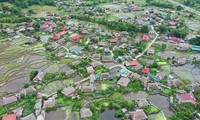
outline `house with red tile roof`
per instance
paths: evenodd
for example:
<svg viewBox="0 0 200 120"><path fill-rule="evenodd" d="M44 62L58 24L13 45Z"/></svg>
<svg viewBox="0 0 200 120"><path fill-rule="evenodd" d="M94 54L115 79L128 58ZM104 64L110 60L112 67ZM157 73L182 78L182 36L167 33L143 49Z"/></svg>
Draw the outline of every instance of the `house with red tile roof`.
<svg viewBox="0 0 200 120"><path fill-rule="evenodd" d="M146 67L142 70L143 75L144 74L148 74L150 71L150 69Z"/></svg>
<svg viewBox="0 0 200 120"><path fill-rule="evenodd" d="M135 66L139 65L139 62L137 60L134 60L130 61L130 63L131 66Z"/></svg>
<svg viewBox="0 0 200 120"><path fill-rule="evenodd" d="M49 28L49 26L45 24L41 26L41 29L45 29Z"/></svg>
<svg viewBox="0 0 200 120"><path fill-rule="evenodd" d="M175 18L174 20L175 22L179 22L180 20L180 18Z"/></svg>
<svg viewBox="0 0 200 120"><path fill-rule="evenodd" d="M175 26L176 25L175 22L169 22L170 27L171 26Z"/></svg>
<svg viewBox="0 0 200 120"><path fill-rule="evenodd" d="M64 31L68 30L67 26L65 26L60 29L63 31Z"/></svg>
<svg viewBox="0 0 200 120"><path fill-rule="evenodd" d="M185 93L187 94L180 94L176 95L176 97L179 103L190 102L194 104L196 104L196 100L193 94Z"/></svg>
<svg viewBox="0 0 200 120"><path fill-rule="evenodd" d="M3 120L16 120L16 114L7 114L3 116L2 119Z"/></svg>
<svg viewBox="0 0 200 120"><path fill-rule="evenodd" d="M116 43L118 41L115 39L109 39L109 42L112 43Z"/></svg>
<svg viewBox="0 0 200 120"><path fill-rule="evenodd" d="M144 34L143 33L142 40L144 41L148 41L149 40L149 36Z"/></svg>
<svg viewBox="0 0 200 120"><path fill-rule="evenodd" d="M27 25L29 27L33 27L34 23L32 22Z"/></svg>
<svg viewBox="0 0 200 120"><path fill-rule="evenodd" d="M79 34L75 34L77 35L73 35L71 38L72 41L77 42L82 36Z"/></svg>
<svg viewBox="0 0 200 120"><path fill-rule="evenodd" d="M181 38L173 37L171 37L171 40L179 42L180 40L181 42Z"/></svg>
<svg viewBox="0 0 200 120"><path fill-rule="evenodd" d="M51 26L53 29L57 28L57 26L58 25L54 24Z"/></svg>
<svg viewBox="0 0 200 120"><path fill-rule="evenodd" d="M120 37L121 36L120 33L114 33L115 37Z"/></svg>
<svg viewBox="0 0 200 120"><path fill-rule="evenodd" d="M53 40L57 40L61 37L60 36L59 34L55 34L52 38Z"/></svg>

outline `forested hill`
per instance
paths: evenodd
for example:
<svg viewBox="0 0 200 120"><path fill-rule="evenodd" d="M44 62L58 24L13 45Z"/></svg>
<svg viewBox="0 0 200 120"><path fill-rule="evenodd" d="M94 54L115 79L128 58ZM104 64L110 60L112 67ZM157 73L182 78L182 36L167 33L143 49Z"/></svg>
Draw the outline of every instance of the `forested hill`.
<svg viewBox="0 0 200 120"><path fill-rule="evenodd" d="M11 4L15 4L17 6L22 8L26 8L31 5L55 5L55 4L54 0L0 0L0 2L10 2Z"/></svg>

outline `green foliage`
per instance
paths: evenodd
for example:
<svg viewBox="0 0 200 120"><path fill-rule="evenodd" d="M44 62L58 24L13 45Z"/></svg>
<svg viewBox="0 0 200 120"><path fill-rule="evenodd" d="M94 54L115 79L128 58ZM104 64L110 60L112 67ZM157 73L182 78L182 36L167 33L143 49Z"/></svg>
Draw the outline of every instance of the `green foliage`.
<svg viewBox="0 0 200 120"><path fill-rule="evenodd" d="M1 0L1 2L11 2L9 3L14 4L19 7L23 8L27 8L28 6L36 4L37 5L55 5L55 4L54 0Z"/></svg>
<svg viewBox="0 0 200 120"><path fill-rule="evenodd" d="M200 90L196 90L198 91L194 91L194 95L197 101L200 102Z"/></svg>
<svg viewBox="0 0 200 120"><path fill-rule="evenodd" d="M173 5L169 3L159 2L152 0L146 0L146 1L148 4L149 5L155 6L163 8L173 8Z"/></svg>
<svg viewBox="0 0 200 120"><path fill-rule="evenodd" d="M30 76L30 80L32 81L36 76L39 72L37 71L31 71Z"/></svg>
<svg viewBox="0 0 200 120"><path fill-rule="evenodd" d="M190 44L200 46L200 37L195 37L197 38L193 38L189 40L189 42Z"/></svg>
<svg viewBox="0 0 200 120"><path fill-rule="evenodd" d="M183 103L178 106L172 105L171 105L176 111L176 113L171 117L170 118L170 119L175 120L191 120L193 118L193 114L195 110L195 106L191 103Z"/></svg>
<svg viewBox="0 0 200 120"><path fill-rule="evenodd" d="M149 31L147 26L141 27L137 26L127 23L126 23L119 21L109 21L105 19L95 18L90 18L90 16L82 15L78 14L80 15L72 15L71 18L85 21L96 23L103 25L104 25L110 29L120 31L125 31L132 32L130 31L137 32L147 32Z"/></svg>
<svg viewBox="0 0 200 120"><path fill-rule="evenodd" d="M31 18L27 17L11 16L7 17L1 17L0 19L0 23L17 23L26 22L30 22L31 20Z"/></svg>
<svg viewBox="0 0 200 120"><path fill-rule="evenodd" d="M52 106L54 107L49 107L45 109L46 112L53 111L57 109L57 106Z"/></svg>
<svg viewBox="0 0 200 120"><path fill-rule="evenodd" d="M183 38L184 38L189 34L189 30L185 29L170 29L171 36L172 35L176 37Z"/></svg>
<svg viewBox="0 0 200 120"><path fill-rule="evenodd" d="M145 112L145 113L149 115L150 114L155 114L160 112L160 110L154 106L150 105L147 106L143 108Z"/></svg>
<svg viewBox="0 0 200 120"><path fill-rule="evenodd" d="M136 91L142 90L144 86L143 85L139 80L134 80L130 82L128 86L129 87L122 87L118 90L120 91L118 92L125 93Z"/></svg>
<svg viewBox="0 0 200 120"><path fill-rule="evenodd" d="M124 116L125 114L125 112L124 114L122 110L117 110L114 115L115 117L120 118Z"/></svg>

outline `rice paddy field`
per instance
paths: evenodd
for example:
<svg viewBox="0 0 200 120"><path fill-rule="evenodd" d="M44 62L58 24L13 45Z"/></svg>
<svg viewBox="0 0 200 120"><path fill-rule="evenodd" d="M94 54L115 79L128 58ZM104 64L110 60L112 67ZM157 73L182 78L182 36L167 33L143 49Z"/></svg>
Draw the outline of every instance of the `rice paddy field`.
<svg viewBox="0 0 200 120"><path fill-rule="evenodd" d="M64 59L62 60L58 63L53 63L49 60L46 59L46 53L42 43L30 46L26 46L24 43L28 41L31 38L23 37L10 42L1 42L0 45L0 96L6 94L18 92L19 90L23 88L24 84L25 83L29 82L29 76L30 72L34 70L43 71L50 73L57 73L66 71L69 67L68 68L67 63L74 61L70 59ZM50 86L53 88L55 87Z"/></svg>

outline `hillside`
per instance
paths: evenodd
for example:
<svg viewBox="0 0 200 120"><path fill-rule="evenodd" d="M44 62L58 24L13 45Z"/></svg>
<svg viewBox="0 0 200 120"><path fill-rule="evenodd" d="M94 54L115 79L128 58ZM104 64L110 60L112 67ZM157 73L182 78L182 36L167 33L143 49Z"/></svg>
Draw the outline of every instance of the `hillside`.
<svg viewBox="0 0 200 120"><path fill-rule="evenodd" d="M0 2L8 2L12 4L14 4L19 7L24 8L26 8L31 5L54 5L54 3L55 5L54 0L0 0Z"/></svg>

